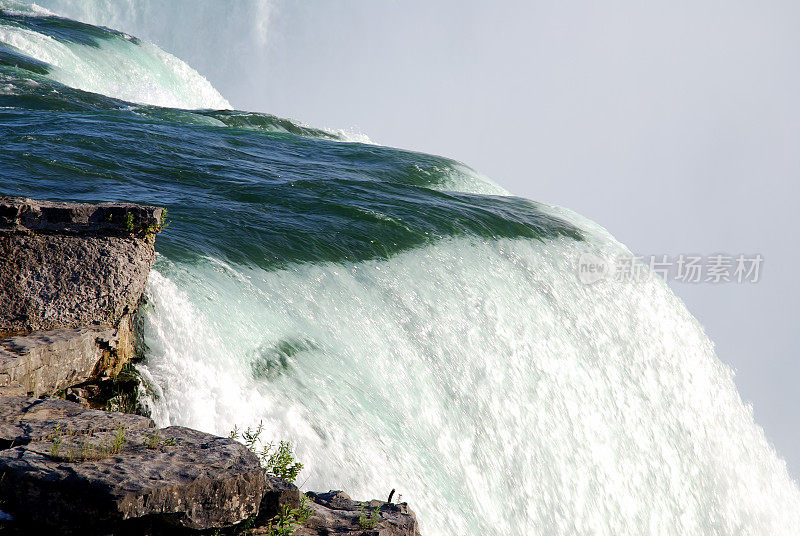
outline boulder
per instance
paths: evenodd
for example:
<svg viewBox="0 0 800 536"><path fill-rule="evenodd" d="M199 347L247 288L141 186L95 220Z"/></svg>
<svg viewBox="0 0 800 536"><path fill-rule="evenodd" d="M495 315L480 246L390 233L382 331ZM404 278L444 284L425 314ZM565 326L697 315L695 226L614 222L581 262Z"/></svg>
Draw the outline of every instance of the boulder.
<svg viewBox="0 0 800 536"><path fill-rule="evenodd" d="M264 484L264 473L255 455L238 442L182 427L170 427L158 430L120 429L82 434L53 434L43 439L0 452L0 499L17 524L41 530L56 530L61 533L79 533L128 532L130 527L149 527L199 530L235 524L257 514Z"/></svg>
<svg viewBox="0 0 800 536"><path fill-rule="evenodd" d="M406 503L389 503L377 500L365 502L355 501L342 491L330 491L326 493L307 492L308 503L312 510L310 519L294 531L297 536L327 536L331 535L374 536L419 536L419 529L415 514L410 509Z"/></svg>
<svg viewBox="0 0 800 536"><path fill-rule="evenodd" d="M294 509L300 506L301 498L301 494L297 486L290 482L284 479L270 475L267 475L263 494L259 509L259 514L257 520L257 524L262 525L266 524L269 520L278 514L285 505L290 509Z"/></svg>

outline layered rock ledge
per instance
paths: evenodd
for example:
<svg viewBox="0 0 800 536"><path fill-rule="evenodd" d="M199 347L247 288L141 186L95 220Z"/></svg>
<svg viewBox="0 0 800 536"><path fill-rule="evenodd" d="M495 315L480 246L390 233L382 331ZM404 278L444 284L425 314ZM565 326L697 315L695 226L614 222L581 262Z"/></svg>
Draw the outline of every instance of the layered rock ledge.
<svg viewBox="0 0 800 536"><path fill-rule="evenodd" d="M24 198L0 197L0 532L7 534L198 534L203 533L320 536L334 535L419 536L416 518L405 503L355 502L342 492L308 493L304 497L293 483L266 473L257 456L236 441L177 426L158 429L147 416L89 409L90 400L74 394L96 392L103 388L92 381L116 377L134 354L134 315L141 299L154 256L155 235L164 227L164 209L123 203L84 204L36 201ZM302 508L309 516L302 526L293 525L290 532L278 532L274 527L290 510ZM72 395L80 404L47 396Z"/></svg>
<svg viewBox="0 0 800 536"><path fill-rule="evenodd" d="M0 496L20 524L29 527L47 527L64 532L106 531L125 528L124 523L130 520L146 521L149 525L204 529L238 523L257 513L263 491L265 476L255 455L236 441L177 426L156 430L152 421L145 417L84 409L70 401L12 398L1 399L4 406L19 408L21 444L0 451ZM14 426L13 419L2 424Z"/></svg>
<svg viewBox="0 0 800 536"><path fill-rule="evenodd" d="M57 392L96 376L108 368L114 368L110 363L118 360L113 356L118 349L119 339L117 330L109 326L85 326L77 329L57 329L10 337L0 342L0 385L4 394L29 394L36 396Z"/></svg>
<svg viewBox="0 0 800 536"><path fill-rule="evenodd" d="M36 395L59 390L72 384L102 376L115 375L134 353L133 316L139 304L155 254L154 245L155 236L162 228L165 212L162 208L122 203L87 204L39 201L16 197L2 197L0 201L0 335L25 335L35 332L66 329L77 330L72 332L58 331L41 335L37 341L26 342L18 338L0 352L0 386ZM65 347L73 348L74 371L47 372L42 368L53 353L62 355ZM95 326L103 326L93 349L88 341Z"/></svg>

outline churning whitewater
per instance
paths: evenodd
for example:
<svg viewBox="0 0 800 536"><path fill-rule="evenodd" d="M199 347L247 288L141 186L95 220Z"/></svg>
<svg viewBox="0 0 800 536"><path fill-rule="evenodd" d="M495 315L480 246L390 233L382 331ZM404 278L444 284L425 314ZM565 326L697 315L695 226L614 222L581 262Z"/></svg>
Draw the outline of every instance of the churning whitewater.
<svg viewBox="0 0 800 536"><path fill-rule="evenodd" d="M587 252L608 259L629 253L602 228L568 211L512 196L464 165L445 158L350 141L345 135L264 114L235 111L200 74L167 52L123 32L61 18L39 8L0 0L0 194L73 201L127 201L167 206L172 223L157 240L158 257L142 312L145 360L138 366L145 380L147 405L158 425L181 424L220 434L263 422L267 438L291 440L305 468L298 481L304 489L342 489L355 498L384 497L394 487L418 514L423 535L800 535L800 492L736 391L730 370L718 360L700 325L658 277L626 282L608 278L587 286L578 279L577 259Z"/></svg>

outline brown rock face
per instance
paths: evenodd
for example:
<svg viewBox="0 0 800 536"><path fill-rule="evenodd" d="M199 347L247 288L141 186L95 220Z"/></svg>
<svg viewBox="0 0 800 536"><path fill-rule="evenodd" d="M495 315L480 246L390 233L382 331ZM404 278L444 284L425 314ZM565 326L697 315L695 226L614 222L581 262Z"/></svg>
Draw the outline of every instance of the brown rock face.
<svg viewBox="0 0 800 536"><path fill-rule="evenodd" d="M56 392L95 376L95 370L104 368L102 364L110 354L118 348L117 330L107 326L90 326L76 329L60 329L38 332L23 336L15 336L0 341L0 386L4 394L14 394L38 396Z"/></svg>
<svg viewBox="0 0 800 536"><path fill-rule="evenodd" d="M163 209L129 204L81 204L48 202L19 198L0 198L0 332L25 332L99 324L118 327L124 316L134 311L142 294L154 256L153 236L160 228Z"/></svg>
<svg viewBox="0 0 800 536"><path fill-rule="evenodd" d="M4 394L51 394L70 385L105 375L115 375L132 356L134 343L132 318L141 298L154 257L154 236L161 228L164 211L160 208L121 203L86 204L37 201L31 199L3 197L0 201L0 339L13 335L27 336L30 332L48 332L30 336L28 342L20 337L4 342L0 354L0 388Z"/></svg>
<svg viewBox="0 0 800 536"><path fill-rule="evenodd" d="M123 315L133 312L143 291L154 256L153 244L148 240L111 237L81 237L61 235L0 235L0 289L0 323L7 331L18 332L82 326L94 323L117 326Z"/></svg>

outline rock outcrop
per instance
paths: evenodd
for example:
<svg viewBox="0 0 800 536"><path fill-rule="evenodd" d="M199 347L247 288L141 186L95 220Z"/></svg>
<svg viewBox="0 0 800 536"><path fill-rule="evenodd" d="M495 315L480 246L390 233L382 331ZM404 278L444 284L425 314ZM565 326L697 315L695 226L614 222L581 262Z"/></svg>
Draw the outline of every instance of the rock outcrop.
<svg viewBox="0 0 800 536"><path fill-rule="evenodd" d="M415 516L406 503L391 503L375 500L365 502L355 501L342 491L330 491L326 493L307 493L312 511L310 519L295 531L296 536L326 536L330 535L353 536L419 536L419 529Z"/></svg>
<svg viewBox="0 0 800 536"><path fill-rule="evenodd" d="M145 416L95 410L88 410L74 403L54 398L42 399L14 396L0 397L0 450L27 444L45 439L60 430L64 434L80 435L94 432L110 431L122 427L128 430L142 430L154 428L154 422Z"/></svg>
<svg viewBox="0 0 800 536"><path fill-rule="evenodd" d="M161 208L122 203L84 204L37 201L24 198L0 197L0 334L24 336L32 332L71 329L82 332L52 332L27 342L18 338L0 354L0 391L6 394L24 392L36 395L66 387L65 382L77 383L103 375L115 375L133 354L133 315L140 301L154 257L154 235L161 230L165 212ZM53 352L60 354L65 345L70 346L75 368L71 373L65 370L46 372L42 367ZM103 329L94 348L86 342L92 337L88 331L99 325L113 329L113 333ZM51 343L40 344L43 338L50 339Z"/></svg>
<svg viewBox="0 0 800 536"><path fill-rule="evenodd" d="M331 491L324 493L309 492L305 494L306 504L310 509L310 517L300 525L293 526L294 536L420 536L418 524L415 516L406 503L391 503L377 500L367 501L355 501L342 491ZM258 526L245 533L251 536L273 536L269 526L259 518ZM290 484L284 491L294 487L293 492L285 498L292 509L300 504L300 494L296 487Z"/></svg>
<svg viewBox="0 0 800 536"><path fill-rule="evenodd" d="M0 431L5 450L0 451L0 500L6 510L12 512L16 522L31 529L86 533L126 531L128 522L137 526L183 528L196 530L235 524L257 514L265 486L265 475L256 456L236 441L177 426L154 430L152 420L145 417L85 409L76 404L60 400L42 400L20 397L2 397L0 401Z"/></svg>
<svg viewBox="0 0 800 536"><path fill-rule="evenodd" d="M283 507L294 509L299 507L301 503L301 494L299 489L292 483L282 478L277 477L267 474L264 490L259 508L259 512L257 520L257 524L264 525L271 519L280 513Z"/></svg>
<svg viewBox="0 0 800 536"><path fill-rule="evenodd" d="M258 457L236 441L177 426L158 429L149 417L86 408L94 404L133 354L134 328L133 315L139 304L154 256L154 236L162 229L165 212L159 208L120 203L84 204L46 202L0 197L0 532L7 534L58 534L171 535L223 529L222 534L275 534L268 527L292 509L310 509L310 518L294 531L298 536L349 535L374 536L420 536L415 517L405 503L355 502L342 492L308 493L304 499L295 484L267 474ZM35 397L59 394L81 402Z"/></svg>
<svg viewBox="0 0 800 536"><path fill-rule="evenodd" d="M285 508L294 509L301 506L301 495L297 487L284 479L266 475L257 457L239 442L178 426L156 429L152 420L142 416L87 409L67 400L0 396L0 503L4 512L12 514L17 535L44 532L71 534L175 534L175 530L194 531L235 525L248 520L253 527L246 533L269 535L268 522ZM312 510L309 520L294 529L298 536L356 535L363 536L420 536L416 519L407 505L378 501L356 502L340 491L306 494L306 505Z"/></svg>

